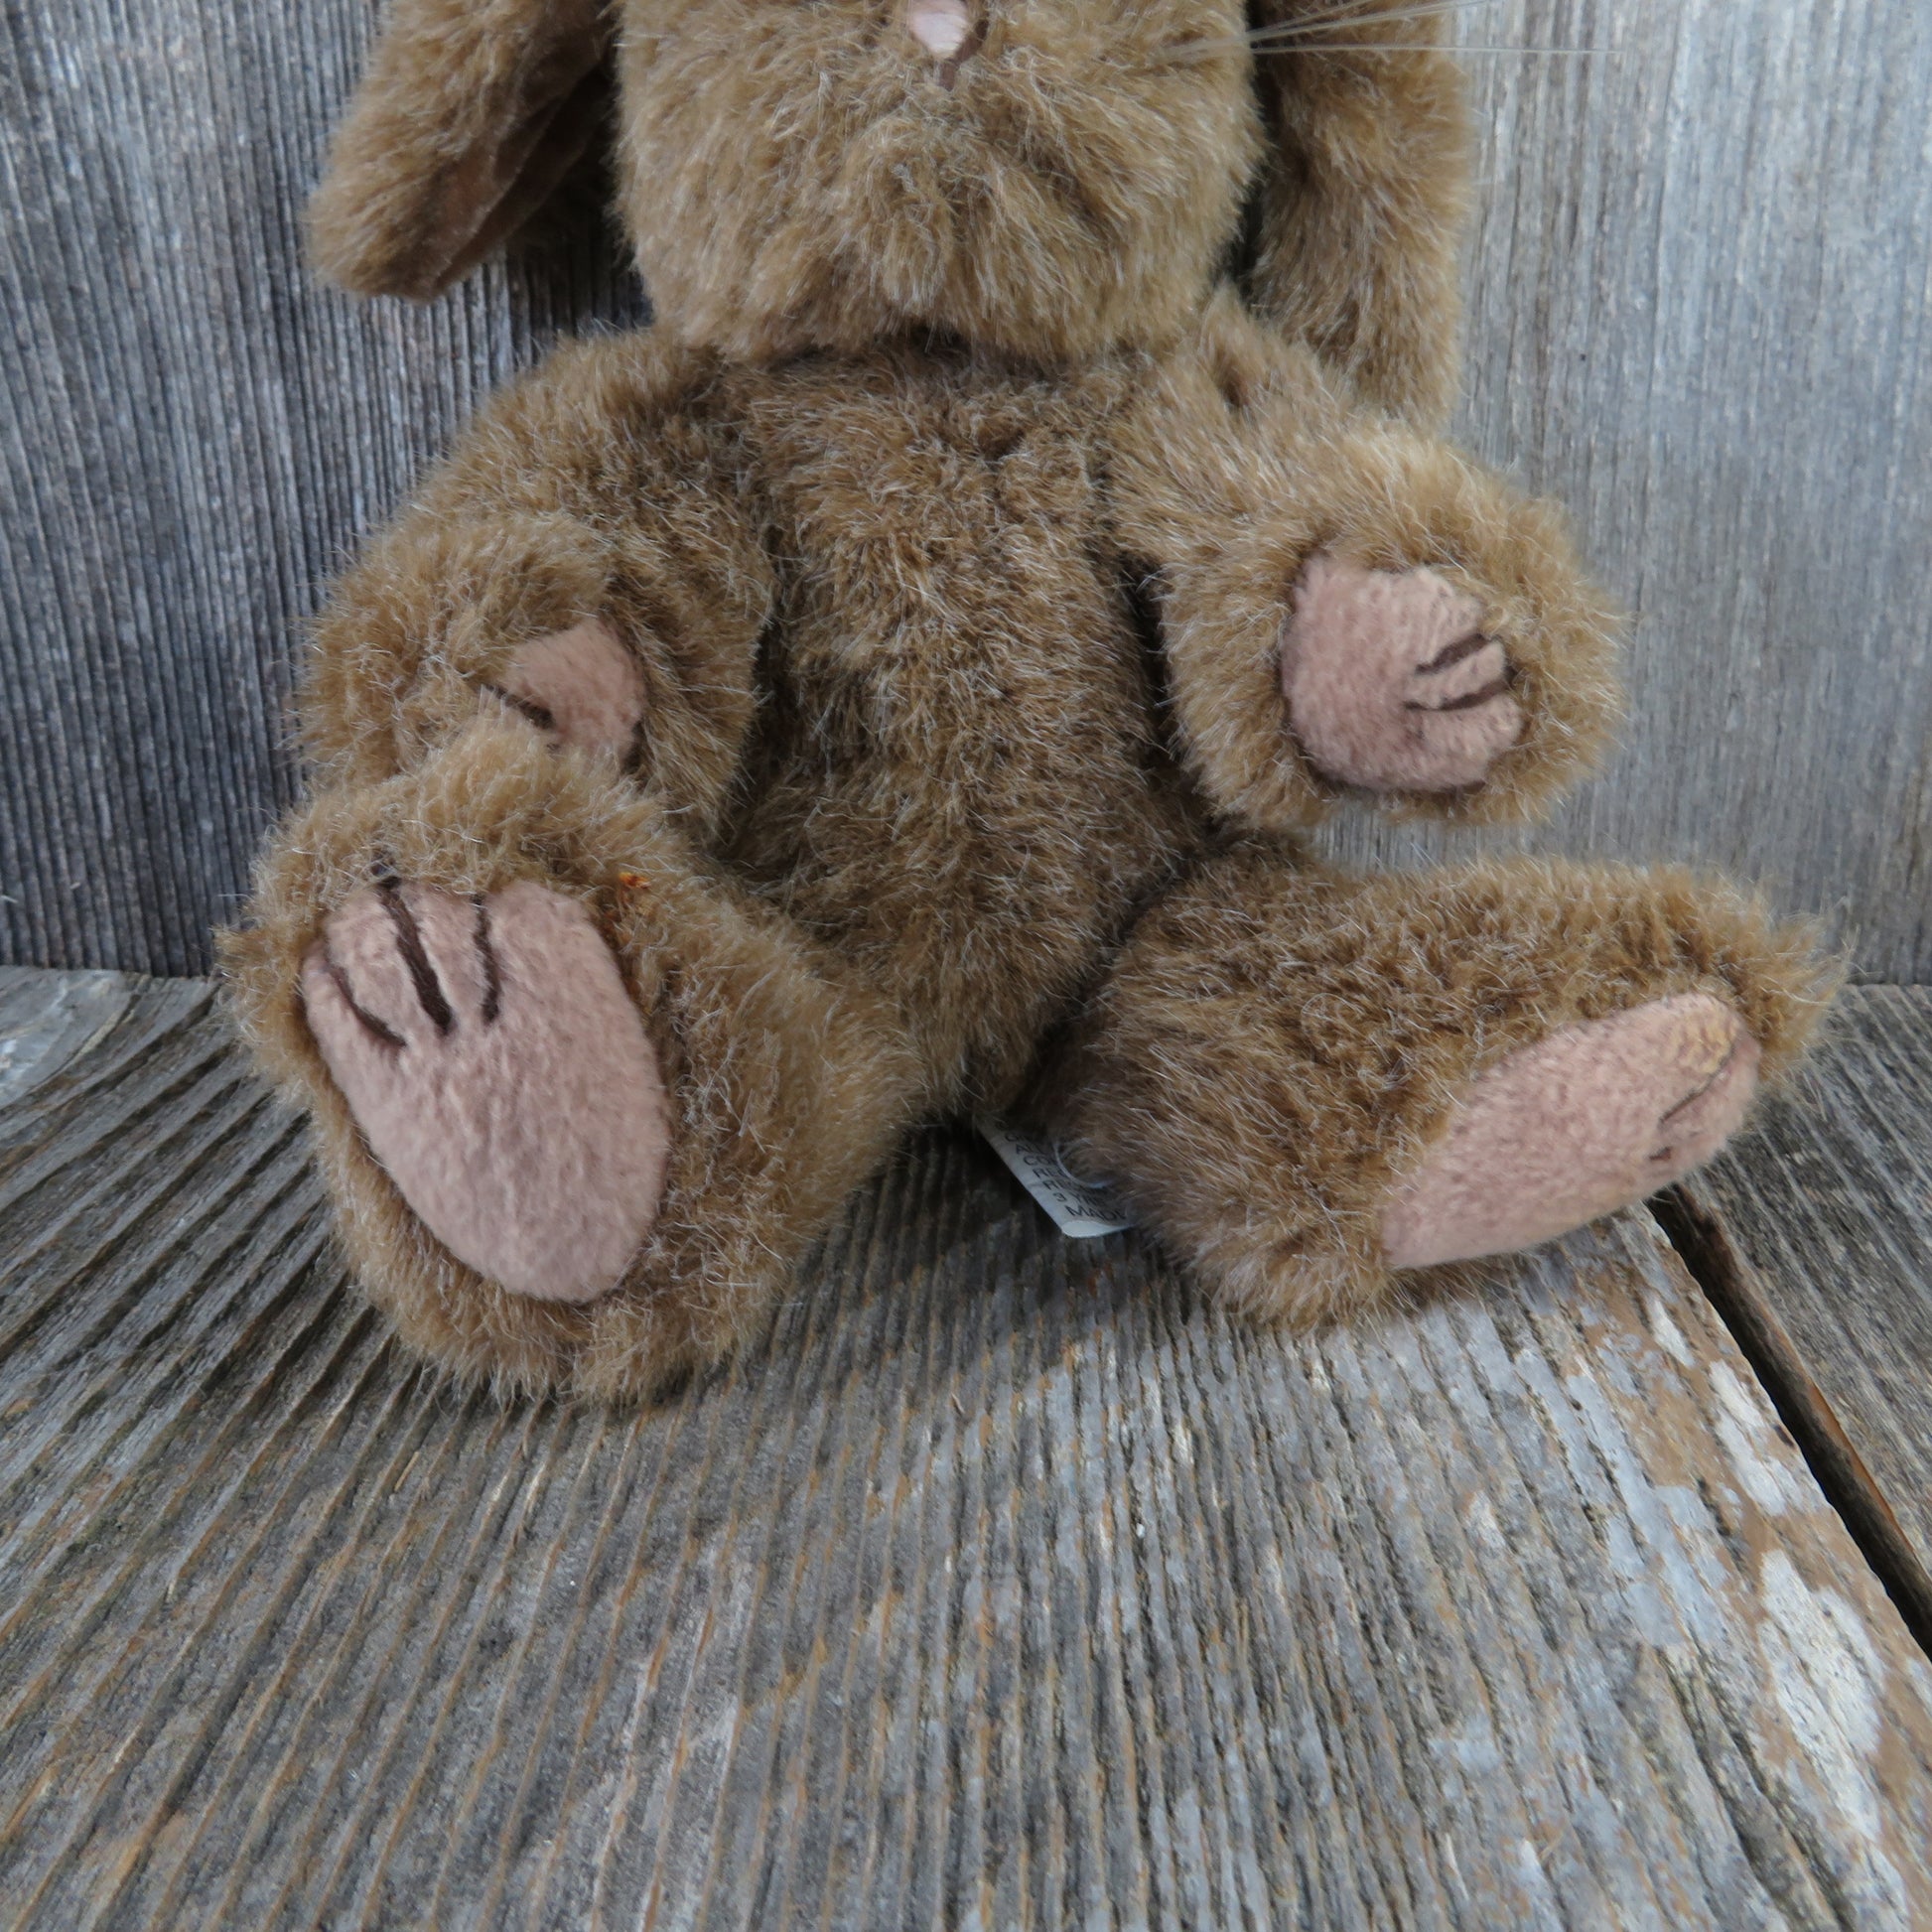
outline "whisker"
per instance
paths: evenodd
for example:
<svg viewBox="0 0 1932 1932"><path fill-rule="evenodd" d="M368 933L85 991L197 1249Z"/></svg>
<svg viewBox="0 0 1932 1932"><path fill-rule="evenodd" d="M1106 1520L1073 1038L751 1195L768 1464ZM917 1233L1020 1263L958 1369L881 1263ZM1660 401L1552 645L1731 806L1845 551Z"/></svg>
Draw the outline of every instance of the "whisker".
<svg viewBox="0 0 1932 1932"><path fill-rule="evenodd" d="M1495 5L1497 0L1414 0L1402 6L1365 6L1362 0L1343 0L1343 4L1335 4L1270 25L1248 29L1243 37L1251 44L1318 38L1323 35L1349 30L1372 31L1385 25L1440 20L1483 6Z"/></svg>
<svg viewBox="0 0 1932 1932"><path fill-rule="evenodd" d="M1265 49L1261 52L1351 53L1390 52L1394 53L1502 54L1520 54L1528 56L1591 56L1614 51L1600 46L1528 46L1512 44L1433 43L1402 44L1377 42L1355 43L1315 42L1305 48Z"/></svg>
<svg viewBox="0 0 1932 1932"><path fill-rule="evenodd" d="M1427 43L1417 44L1309 42L1302 44L1256 46L1243 38L1222 41L1189 43L1169 51L1169 60L1207 58L1215 54L1251 50L1259 54L1302 54L1398 55L1427 53L1460 55L1518 55L1526 57L1590 57L1613 51L1599 47L1546 47Z"/></svg>
<svg viewBox="0 0 1932 1932"><path fill-rule="evenodd" d="M1380 8L1362 5L1362 0L1343 0L1343 4L1332 4L1292 19L1249 30L1244 37L1251 45L1267 40L1290 39L1357 26L1364 27L1444 17L1498 3L1498 0L1426 0L1425 4Z"/></svg>
<svg viewBox="0 0 1932 1932"><path fill-rule="evenodd" d="M1433 43L1402 46L1383 43L1341 44L1317 43L1306 50L1294 49L1282 51L1364 54L1387 53L1435 53L1500 55L1521 55L1531 57L1553 57L1562 56L1590 57L1613 51L1600 47L1567 47L1455 44L1449 47Z"/></svg>
<svg viewBox="0 0 1932 1932"><path fill-rule="evenodd" d="M1421 0L1421 4L1376 6L1375 0L1332 0L1289 20L1249 30L1241 35L1184 43L1167 51L1170 59L1199 58L1247 49L1257 53L1385 51L1394 53L1438 51L1433 47L1381 42L1370 48L1326 39L1326 35L1446 18L1480 7L1496 5L1499 0ZM1570 54L1597 52L1593 49L1471 46L1460 48L1446 43L1441 51L1480 53Z"/></svg>

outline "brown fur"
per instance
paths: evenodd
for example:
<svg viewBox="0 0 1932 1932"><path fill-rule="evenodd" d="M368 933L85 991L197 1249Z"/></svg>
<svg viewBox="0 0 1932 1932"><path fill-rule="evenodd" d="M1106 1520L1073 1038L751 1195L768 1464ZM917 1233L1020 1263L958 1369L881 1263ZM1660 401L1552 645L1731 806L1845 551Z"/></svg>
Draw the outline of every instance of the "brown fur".
<svg viewBox="0 0 1932 1932"><path fill-rule="evenodd" d="M1280 661L1298 576L1321 552L1376 570L1435 569L1507 648L1524 732L1477 790L1389 802L1474 820L1532 812L1595 753L1614 714L1610 614L1579 575L1558 517L1365 400L1426 412L1452 330L1427 294L1454 212L1418 186L1451 110L1435 67L1290 67L1301 106L1274 108L1330 211L1338 273L1374 299L1332 328L1312 309L1285 334L1210 284L1235 251L1263 114L1234 0L1048 0L986 12L983 44L942 75L889 7L866 0L627 0L621 9L626 207L660 316L652 332L566 349L500 399L345 584L320 627L304 707L320 789L265 857L249 926L225 941L237 1008L268 1065L312 1110L356 1272L413 1344L468 1373L608 1394L640 1389L741 1339L845 1196L921 1113L1015 1102L1057 1029L1075 1041L1042 1093L1209 1284L1257 1311L1334 1312L1386 1290L1360 1232L1464 1080L1498 1051L1573 1019L1691 987L1729 999L1776 1057L1799 1035L1811 984L1798 941L1686 880L1525 869L1347 884L1263 841L1337 801L1294 741ZM442 1250L375 1163L315 1048L297 991L301 961L329 917L381 872L464 897L529 879L580 900L605 924L674 1109L664 1202L623 1284L583 1309L510 1297ZM528 47L534 14L404 0L366 111L405 116L395 150L346 139L333 197L349 258L391 256L434 227L435 166L522 98L471 40ZM597 620L635 655L646 727L635 774L575 752L492 694L520 649Z"/></svg>
<svg viewBox="0 0 1932 1932"><path fill-rule="evenodd" d="M1170 873L1192 834L1168 784L1152 728L1153 685L1122 592L1107 523L1105 429L1132 369L1099 367L1079 382L987 367L975 358L900 352L821 359L738 378L747 455L777 553L802 560L785 589L763 666L774 691L747 768L758 773L725 849L765 894L902 1001L938 1107L1003 1105L1025 1075L1042 1032L1079 991L1138 903Z"/></svg>
<svg viewBox="0 0 1932 1932"><path fill-rule="evenodd" d="M752 662L774 598L772 569L758 529L731 489L732 441L712 362L648 334L567 348L497 399L399 520L342 583L318 626L301 706L308 749L325 783L368 782L395 775L477 718L484 686L501 683L518 647L598 616L636 652L650 730L641 749L640 781L698 832L717 822L755 708Z"/></svg>
<svg viewBox="0 0 1932 1932"><path fill-rule="evenodd" d="M683 340L752 360L822 346L856 351L909 329L942 331L1000 352L1057 359L1089 356L1126 343L1171 340L1189 323L1215 273L1259 150L1256 106L1244 55L1176 58L1176 50L1231 38L1241 23L1237 0L1142 0L1135 6L1056 0L991 11L984 48L950 90L906 58L873 0L836 0L775 8L766 0L651 0L633 7L623 53L625 212L645 279L666 325Z"/></svg>

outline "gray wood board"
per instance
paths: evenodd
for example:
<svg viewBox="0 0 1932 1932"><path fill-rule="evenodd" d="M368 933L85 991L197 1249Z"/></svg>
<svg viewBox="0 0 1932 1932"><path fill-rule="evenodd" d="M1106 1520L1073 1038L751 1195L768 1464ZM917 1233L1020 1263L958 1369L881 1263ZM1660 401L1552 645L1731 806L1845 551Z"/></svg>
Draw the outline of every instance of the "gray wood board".
<svg viewBox="0 0 1932 1932"><path fill-rule="evenodd" d="M1135 1237L1068 1245L975 1143L932 1133L859 1200L759 1348L655 1410L628 1415L463 1397L400 1360L331 1258L300 1135L235 1060L200 985L143 983L91 1045L49 1056L0 1134L0 1923L106 1926L995 1926L1907 1927L1932 1909L1932 1674L1700 1295L1639 1215L1495 1271L1470 1295L1301 1343L1227 1321L1180 1290ZM0 979L16 1028L73 1029L52 976Z"/></svg>
<svg viewBox="0 0 1932 1932"><path fill-rule="evenodd" d="M1715 1207L1763 1302L1788 1335L1816 1393L1841 1427L1910 1548L1921 1574L1932 1574L1932 990L1869 988L1848 994L1822 1048L1787 1093L1771 1098L1754 1132L1694 1180L1687 1192Z"/></svg>
<svg viewBox="0 0 1932 1932"><path fill-rule="evenodd" d="M1697 858L1769 879L1786 902L1827 913L1856 939L1868 977L1932 978L1931 609L1920 591L1928 540L1927 278L1932 257L1931 14L1915 0L1499 0L1466 16L1466 39L1485 48L1600 47L1593 58L1472 54L1482 140L1482 225L1470 261L1472 369L1463 430L1477 450L1568 502L1609 585L1639 614L1628 751L1542 841L1576 852ZM0 321L10 379L0 386L0 959L178 972L207 964L208 924L233 912L262 827L294 794L285 717L295 640L327 578L483 395L560 334L643 313L612 238L580 207L541 257L491 268L430 309L354 305L310 287L299 262L297 213L372 29L371 0L274 0L212 8L187 0L33 0L0 12ZM1427 836L1356 828L1338 849L1406 862L1443 849Z"/></svg>
<svg viewBox="0 0 1932 1932"><path fill-rule="evenodd" d="M31 0L0 11L0 959L173 972L207 968L210 925L234 916L260 836L296 793L288 702L301 630L325 584L482 401L558 336L647 314L599 214L574 201L549 246L487 271L435 307L363 306L316 290L302 264L298 215L377 20L369 0L274 0L208 7L200 0Z"/></svg>

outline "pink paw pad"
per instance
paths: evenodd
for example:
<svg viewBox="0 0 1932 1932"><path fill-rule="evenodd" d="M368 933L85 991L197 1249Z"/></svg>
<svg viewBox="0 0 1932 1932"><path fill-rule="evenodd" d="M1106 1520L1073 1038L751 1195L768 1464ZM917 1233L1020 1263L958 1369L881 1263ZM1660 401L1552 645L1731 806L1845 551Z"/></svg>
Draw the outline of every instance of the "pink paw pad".
<svg viewBox="0 0 1932 1932"><path fill-rule="evenodd" d="M526 881L480 899L394 883L361 893L334 915L303 965L302 992L312 1034L370 1150L418 1217L459 1260L514 1293L546 1300L586 1303L616 1286L651 1226L664 1180L670 1114L655 1054L610 950L578 901Z"/></svg>
<svg viewBox="0 0 1932 1932"><path fill-rule="evenodd" d="M566 630L527 642L513 653L498 680L486 687L493 697L567 748L625 760L634 753L643 720L645 696L641 671L635 657L608 622L594 617Z"/></svg>
<svg viewBox="0 0 1932 1932"><path fill-rule="evenodd" d="M941 85L952 88L962 68L984 45L985 29L975 0L906 0L903 16L906 31L922 51L938 64L936 75Z"/></svg>
<svg viewBox="0 0 1932 1932"><path fill-rule="evenodd" d="M1481 629L1482 607L1428 568L1399 573L1371 571L1324 554L1311 561L1298 585L1283 646L1282 683L1295 735L1314 767L1333 782L1376 791L1442 792L1476 785L1522 735L1524 715L1509 690L1510 666L1503 646Z"/></svg>
<svg viewBox="0 0 1932 1932"><path fill-rule="evenodd" d="M1714 1156L1740 1124L1755 1090L1761 1050L1733 1012L1714 997L1688 995L1651 1003L1599 1021L1565 1028L1509 1056L1474 1080L1451 1112L1449 1129L1398 1191L1382 1221L1383 1250L1392 1268L1423 1267L1532 1247L1649 1195Z"/></svg>

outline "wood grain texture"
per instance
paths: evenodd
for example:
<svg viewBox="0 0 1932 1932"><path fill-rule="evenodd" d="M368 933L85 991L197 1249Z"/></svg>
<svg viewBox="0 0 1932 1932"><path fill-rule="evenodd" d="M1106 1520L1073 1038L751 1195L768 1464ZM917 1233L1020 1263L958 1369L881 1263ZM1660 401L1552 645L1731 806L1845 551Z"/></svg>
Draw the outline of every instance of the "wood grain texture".
<svg viewBox="0 0 1932 1932"><path fill-rule="evenodd" d="M296 795L288 703L299 636L328 580L487 394L562 334L644 318L642 298L595 210L573 201L543 249L488 268L433 308L358 304L317 290L302 263L298 216L378 18L369 1L30 0L0 11L0 959L175 972L207 966L211 924L233 916L264 828Z"/></svg>
<svg viewBox="0 0 1932 1932"><path fill-rule="evenodd" d="M1850 993L1825 1043L1792 1090L1769 1103L1756 1132L1693 1181L1687 1192L1717 1211L1763 1302L1788 1334L1816 1389L1814 1398L1834 1416L1902 1534L1922 1578L1932 1577L1932 990L1867 988Z"/></svg>
<svg viewBox="0 0 1932 1932"><path fill-rule="evenodd" d="M405 1366L348 1293L324 1241L300 1137L237 1066L199 986L142 983L109 1029L0 1115L0 1923L102 1926L1553 1927L1910 1927L1932 1894L1932 1678L1702 1298L1639 1216L1489 1274L1471 1296L1300 1344L1224 1321L1180 1291L1133 1236L1067 1245L976 1144L932 1134L858 1202L759 1350L657 1410L629 1416L466 1399ZM15 1014L60 1001L0 977Z"/></svg>
<svg viewBox="0 0 1932 1932"><path fill-rule="evenodd" d="M1827 913L1856 943L1866 975L1908 982L1932 978L1932 609L1921 593L1932 470L1927 282L1932 262L1932 164L1922 106L1932 95L1932 14L1915 0L1497 0L1465 17L1473 45L1599 47L1594 59L1473 55L1483 146L1482 227L1470 261L1472 369L1463 429L1478 451L1567 501L1611 587L1640 614L1628 751L1542 841L1574 852L1707 859L1773 882L1786 903ZM358 307L311 288L299 263L296 215L372 30L372 0L27 0L0 13L0 959L179 972L207 964L208 924L232 912L263 825L294 793L285 720L293 649L323 583L485 393L560 334L643 313L610 236L580 208L541 257L490 269L432 308ZM1338 849L1405 862L1441 849L1425 835L1355 828Z"/></svg>

